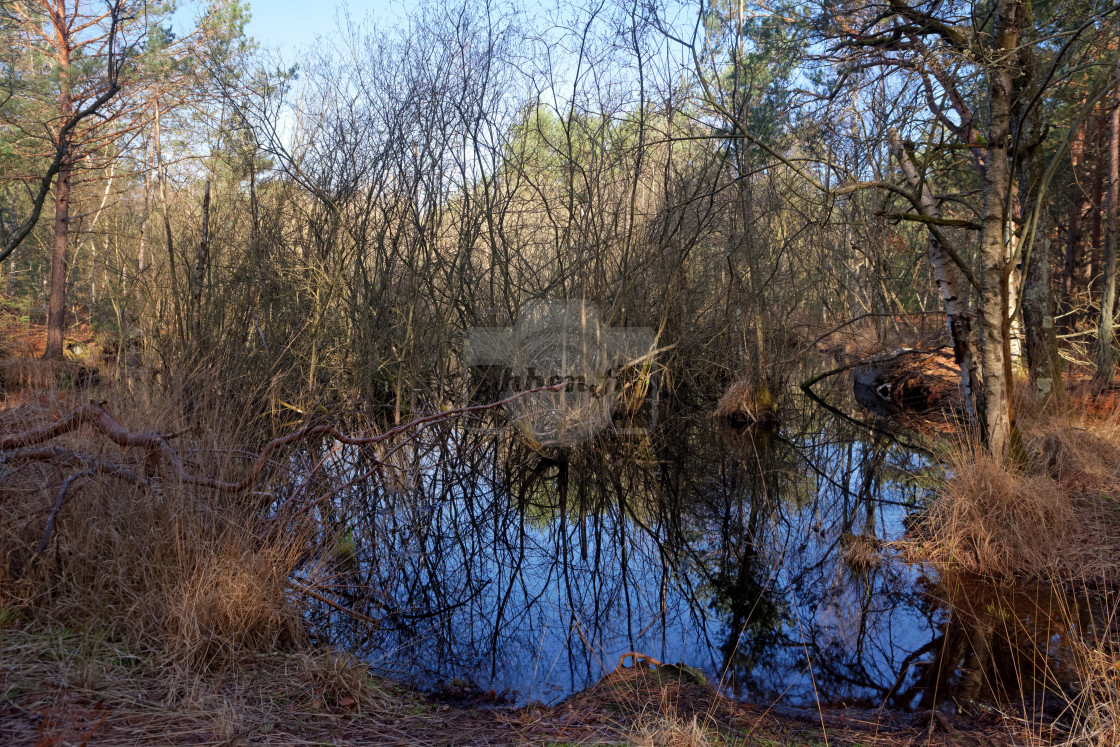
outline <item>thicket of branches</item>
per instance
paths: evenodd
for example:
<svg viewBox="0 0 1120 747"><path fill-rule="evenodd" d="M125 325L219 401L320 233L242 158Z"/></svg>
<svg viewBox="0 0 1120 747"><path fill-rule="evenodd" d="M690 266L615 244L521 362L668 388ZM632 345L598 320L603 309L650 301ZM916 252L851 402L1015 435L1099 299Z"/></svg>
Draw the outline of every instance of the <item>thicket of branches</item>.
<svg viewBox="0 0 1120 747"><path fill-rule="evenodd" d="M4 2L0 153L2 238L11 250L0 277L13 303L33 317L59 297L60 234L66 323L90 323L115 340L113 364L144 364L185 382L202 369L221 371L225 395L246 398L263 413L281 406L354 408L397 423L421 402L448 402L461 391L463 345L471 327L509 325L534 298L577 298L598 304L609 324L656 329L664 385L676 394L709 396L742 374L775 389L788 384L821 336L837 326L867 334L862 354L932 326L955 350L970 411L993 450L1006 451L1014 425L1010 389L1020 360L1041 389L1062 393L1057 331L1095 348L1102 383L1111 376L1117 157L1115 18L1104 4L1033 5L1027 0L909 4L895 0L802 6L718 2L667 8L644 2L595 3L554 13L532 13L503 3L428 4L395 30L348 19L294 67L244 43L244 9L227 2L202 7L189 35L147 5L76 3L99 31L70 63L40 50L54 3ZM72 188L67 207L59 199L58 153ZM53 191L23 239L43 183ZM76 106L96 109L68 131ZM86 100L67 103L80 77Z"/></svg>

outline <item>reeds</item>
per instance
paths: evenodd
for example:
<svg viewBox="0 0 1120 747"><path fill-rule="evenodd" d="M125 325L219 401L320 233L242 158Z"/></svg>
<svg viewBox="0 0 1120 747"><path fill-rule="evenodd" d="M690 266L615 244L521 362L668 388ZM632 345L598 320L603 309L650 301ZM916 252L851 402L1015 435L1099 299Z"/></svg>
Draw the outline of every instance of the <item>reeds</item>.
<svg viewBox="0 0 1120 747"><path fill-rule="evenodd" d="M1109 646L1101 645L1101 641L1090 641L1075 636L1070 642L1069 650L1071 654L1070 664L1084 685L1070 703L1069 714L1072 724L1066 738L1060 742L1063 746L1088 745L1095 747L1110 747L1120 744L1120 650L1116 645L1119 641L1113 640Z"/></svg>
<svg viewBox="0 0 1120 747"><path fill-rule="evenodd" d="M640 717L628 738L628 743L634 747L709 747L719 743L719 736L701 724L697 716L687 719L681 718L670 709L664 713L648 714Z"/></svg>

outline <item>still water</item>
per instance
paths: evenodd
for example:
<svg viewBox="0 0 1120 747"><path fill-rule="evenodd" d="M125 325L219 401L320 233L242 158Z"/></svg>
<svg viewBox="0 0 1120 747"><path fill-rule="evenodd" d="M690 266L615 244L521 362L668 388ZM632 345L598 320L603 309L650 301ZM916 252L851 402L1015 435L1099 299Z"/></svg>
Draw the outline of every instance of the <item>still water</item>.
<svg viewBox="0 0 1120 747"><path fill-rule="evenodd" d="M685 662L739 698L798 706L826 702L906 704L917 667L943 619L930 604L918 569L897 561L882 544L903 536L906 518L926 500L926 465L920 457L808 405L803 411L785 410L780 424L769 430L722 431L705 412L669 414L644 433L606 433L572 448L531 449L516 433L459 423L428 430L392 453L336 450L322 469L340 476L364 476L320 504L323 520L345 538L315 579L343 604L378 622L375 626L322 608L309 613L317 639L355 649L383 673L427 686L456 677L508 695L515 702L554 702L591 684L615 667L621 655L634 650L666 663Z"/></svg>

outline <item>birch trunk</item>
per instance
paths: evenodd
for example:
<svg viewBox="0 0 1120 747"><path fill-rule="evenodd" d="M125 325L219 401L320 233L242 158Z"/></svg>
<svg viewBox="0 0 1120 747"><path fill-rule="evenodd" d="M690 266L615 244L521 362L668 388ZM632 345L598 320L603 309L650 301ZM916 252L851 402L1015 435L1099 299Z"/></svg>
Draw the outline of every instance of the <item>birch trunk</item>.
<svg viewBox="0 0 1120 747"><path fill-rule="evenodd" d="M1020 21L1018 0L998 0L996 7L993 60L988 70L989 116L987 162L983 177L984 196L980 245L980 322L981 374L985 394L981 416L982 437L990 452L998 461L1006 460L1010 454L1014 420L1011 403L1013 382L1010 349L1011 328L1009 283L1012 269L1007 261L1008 242L1007 231L1011 183L1008 157L1011 132L1011 96L1014 74L1014 52L1017 46Z"/></svg>
<svg viewBox="0 0 1120 747"><path fill-rule="evenodd" d="M972 317L960 272L947 252L935 237L931 235L928 244L928 253L942 304L945 311L956 362L959 368L962 393L967 413L971 422L976 422L977 413L982 409L983 392L978 387L977 365L972 346ZM887 132L891 151L911 188L918 192L923 211L928 217L941 218L941 209L928 184L922 178L906 150L897 130L892 128Z"/></svg>

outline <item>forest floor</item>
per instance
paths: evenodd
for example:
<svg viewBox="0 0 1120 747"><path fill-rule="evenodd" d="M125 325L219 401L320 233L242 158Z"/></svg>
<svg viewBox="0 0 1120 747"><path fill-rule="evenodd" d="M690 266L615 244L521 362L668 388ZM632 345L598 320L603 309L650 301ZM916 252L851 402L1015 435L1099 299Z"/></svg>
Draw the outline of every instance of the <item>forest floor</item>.
<svg viewBox="0 0 1120 747"><path fill-rule="evenodd" d="M145 498L90 488L66 508L73 513L52 539L53 554L48 563L31 553L63 471L9 466L0 481L0 745L62 746L67 745L577 745L620 744L674 747L729 745L784 747L843 745L943 745L947 747L1049 743L1042 725L1011 707L982 709L970 716L940 712L906 713L831 705L799 711L748 704L723 696L684 667L620 667L591 687L553 705L510 706L489 693L458 683L429 694L370 674L366 666L348 655L297 643L242 645L238 656L213 667L183 654L163 639L195 635L190 652L200 651L198 633L167 627L168 616L186 609L197 615L213 614L209 597L188 598L194 608L169 597L202 593L182 577L207 568L206 542L235 542L229 533L208 539L186 513L142 515ZM114 390L100 383L86 362L105 353L93 331L76 328L71 362L49 365L35 359L43 329L13 307L0 306L0 438L54 421L92 396L113 400ZM168 520L200 544L166 557L149 551L137 537L161 541ZM132 567L82 542L122 526L134 534L103 552L136 552ZM122 454L75 433L66 444L96 454ZM252 568L260 548L237 546L240 566ZM135 424L156 420L161 409L154 407L125 416ZM267 569L286 578L280 551ZM152 576L141 582L126 575L140 566ZM106 577L98 576L97 564L113 564ZM154 563L167 561L172 568L152 570ZM276 579L261 578L262 589ZM132 468L144 472L139 457Z"/></svg>

